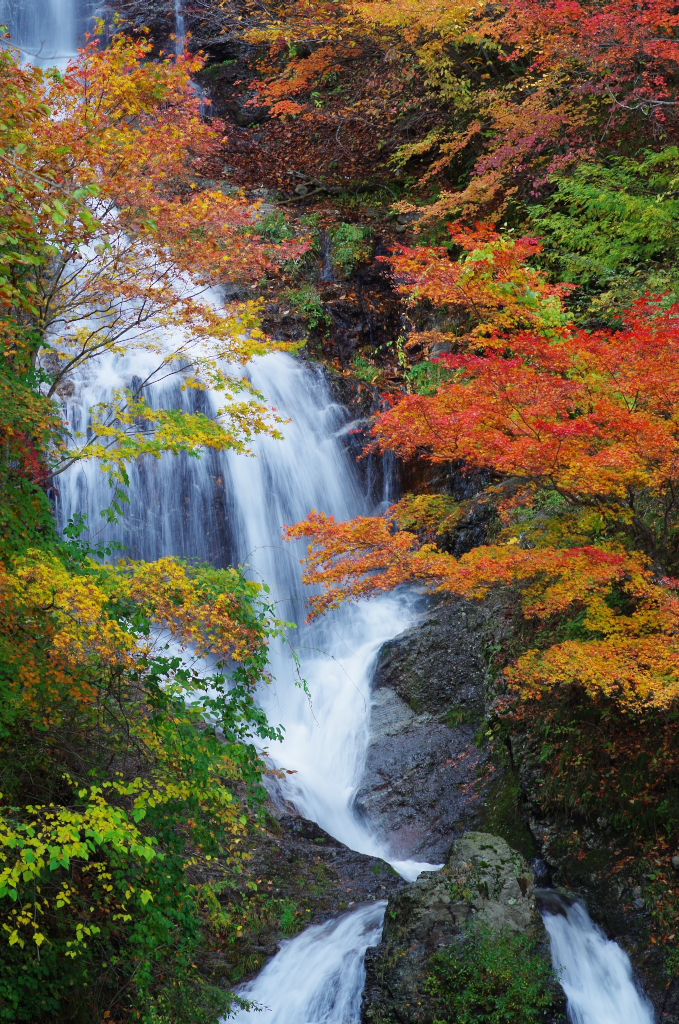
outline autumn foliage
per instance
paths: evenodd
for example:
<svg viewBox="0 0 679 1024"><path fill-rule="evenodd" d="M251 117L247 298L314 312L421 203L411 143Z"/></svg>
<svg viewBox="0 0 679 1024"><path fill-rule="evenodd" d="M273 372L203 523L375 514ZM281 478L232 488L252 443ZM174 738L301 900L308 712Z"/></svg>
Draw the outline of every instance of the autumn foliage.
<svg viewBox="0 0 679 1024"><path fill-rule="evenodd" d="M363 354L363 382L386 381L367 451L395 455L423 485L384 514L339 523L318 510L286 532L310 542L304 579L315 588L311 615L405 585L476 601L501 595L521 620L513 648L499 653L491 732L544 738L539 756L551 770L539 797L550 815L575 806L592 819L601 805L621 827L679 829L675 727L679 697L679 287L676 277L679 14L662 0L509 0L503 7L439 0L273 1L222 0L208 6L249 48L246 111L256 111L258 133L202 116L192 77L206 73L203 55L160 56L144 32L90 40L64 73L23 66L9 47L0 53L0 1018L10 1020L101 1020L214 1024L232 1007L230 963L242 928L223 895L245 869L244 843L264 798L261 745L277 736L254 699L254 687L268 681L268 644L286 634L264 587L236 567L223 571L170 558L147 564L84 542L88 524L75 521L59 536L48 496L74 463L93 458L115 486L108 517L120 516L131 461L229 449L244 454L259 432L278 437L277 416L241 370L252 356L298 346L266 336L263 297L222 303L222 286L236 284L252 296L325 246L328 266L350 247L338 295L370 251L360 204L379 203L371 221L405 334ZM288 220L278 241L262 227L261 203L221 183L240 143L256 154L240 180L284 191L303 179L314 186L283 199L286 205L329 195L350 222ZM143 382L125 380L76 427L64 418L62 401L102 357L117 367L134 351L147 353L153 370ZM153 387L170 376L185 390L218 392L218 414L166 409ZM453 554L457 527L478 507L485 509L483 540ZM305 294L317 324L331 322L316 286ZM440 481L455 475L473 495L457 499Z"/></svg>
<svg viewBox="0 0 679 1024"><path fill-rule="evenodd" d="M241 23L250 42L267 51L256 59L257 80L252 85L252 104L266 104L275 118L289 121L287 133L272 127L267 131L284 160L288 152L299 166L313 159L315 177L385 180L386 168L402 168L415 183L412 198L429 205L431 216L450 215L515 216L516 206L549 193L551 178L569 171L582 161L637 154L642 147L676 141L676 79L679 57L674 10L661 0L637 5L620 0L607 3L516 0L501 6L485 6L461 0L455 3L378 0L332 3L317 0L261 6L222 0L221 7L229 24ZM312 140L321 131L328 162L322 167L322 153L290 150L295 138ZM439 194L429 192L430 183L437 183Z"/></svg>
<svg viewBox="0 0 679 1024"><path fill-rule="evenodd" d="M499 333L534 327L548 332L564 325L567 320L560 301L572 291L569 285L550 283L545 273L535 268L529 261L538 256L543 249L539 239L503 237L492 225L467 228L460 224L449 225L450 238L466 253L460 260L451 260L447 247L399 247L388 260L401 291L413 305L426 299L436 305L443 305L456 321L457 332L448 336L440 332L438 340L457 342L461 336L489 340Z"/></svg>
<svg viewBox="0 0 679 1024"><path fill-rule="evenodd" d="M391 261L410 296L466 310L467 323L449 337L457 351L437 357L450 373L433 394L408 394L376 417L373 433L378 450L395 452L401 459L460 465L512 484L497 504L505 527L496 543L479 546L457 559L430 542L442 531L435 524L456 519L454 505L424 496L417 505L408 497L385 518L336 523L317 512L289 532L312 540L305 578L325 591L311 600L315 611L406 583L417 583L430 590L480 599L493 587L518 587L525 616L542 621L577 615L587 638L524 653L507 676L526 697L557 686L579 684L589 691L616 695L625 703L669 704L676 698L679 681L676 583L672 577L679 560L679 441L675 412L679 390L679 308L649 298L632 307L621 330L588 332L565 322L558 289L524 265L534 241L505 241L482 229L460 238L469 254L454 263L442 251L403 250ZM538 512L526 523L526 511Z"/></svg>
<svg viewBox="0 0 679 1024"><path fill-rule="evenodd" d="M46 491L72 462L93 457L121 489L131 459L226 448L247 452L249 439L261 430L276 435L276 418L233 366L275 346L262 332L257 302L222 305L215 290L228 279L249 283L306 251L306 240L277 246L257 235L257 205L206 186L202 171L220 142L219 126L204 123L190 82L200 59L150 61L148 46L119 36L105 50L92 41L63 74L24 66L7 47L0 52L0 617L0 1011L5 1020L217 1020L230 1009L231 995L198 961L203 946L230 948L239 936L227 913L210 925L220 886L244 870L243 844L263 798L264 763L253 744L276 736L253 699L253 688L268 679L268 643L283 632L262 584L249 581L241 570L183 564L169 557L151 564L124 559L116 548L90 549L83 541L86 522L71 523L59 537ZM149 353L157 368L141 386L122 387L90 411L86 429L77 434L58 401L97 357L119 359L135 348ZM155 407L152 383L175 374L185 389L216 389L224 399L219 417ZM122 514L118 498L107 515Z"/></svg>
<svg viewBox="0 0 679 1024"><path fill-rule="evenodd" d="M141 454L198 450L203 447L246 449L248 438L261 431L275 432L274 419L239 375L225 371L225 363L241 363L273 346L263 335L256 301L222 306L209 289L227 280L251 281L307 250L306 241L278 245L262 241L256 233L256 205L202 185L202 170L220 143L219 127L204 124L190 77L201 65L200 58L148 63L149 43L133 43L120 36L104 50L93 40L62 77L34 68L20 68L7 50L0 57L5 145L0 156L0 189L7 242L0 258L0 298L11 326L6 350L18 371L37 364L50 373L42 392L50 399L93 358L141 349L156 354L157 366L139 390L120 389L109 403L94 410L87 438L75 437L67 426L50 450L52 474L58 474L78 459L95 457L116 477L124 479L126 463ZM222 410L218 419L155 409L149 398L154 382L176 374L185 388L222 391Z"/></svg>

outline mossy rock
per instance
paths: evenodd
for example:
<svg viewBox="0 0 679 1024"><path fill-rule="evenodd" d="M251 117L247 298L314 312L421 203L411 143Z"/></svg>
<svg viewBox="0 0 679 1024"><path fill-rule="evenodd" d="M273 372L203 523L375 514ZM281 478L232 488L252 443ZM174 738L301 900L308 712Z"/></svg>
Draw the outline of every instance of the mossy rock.
<svg viewBox="0 0 679 1024"><path fill-rule="evenodd" d="M454 960L456 948L468 950L468 942L480 941L490 962L499 966L504 959L516 957L518 948L527 949L540 967L540 976L551 978L547 940L535 900L535 888L531 870L526 860L501 837L489 833L469 832L453 843L445 866L438 872L425 872L415 881L390 897L386 913L383 941L366 956L367 979L363 1005L363 1024L383 1024L392 1019L404 1024L431 1024L437 1014L437 1002L431 987L438 957L447 950ZM549 998L536 1008L545 1020L562 1020L562 998L555 982ZM537 1019L530 1011L525 1020Z"/></svg>

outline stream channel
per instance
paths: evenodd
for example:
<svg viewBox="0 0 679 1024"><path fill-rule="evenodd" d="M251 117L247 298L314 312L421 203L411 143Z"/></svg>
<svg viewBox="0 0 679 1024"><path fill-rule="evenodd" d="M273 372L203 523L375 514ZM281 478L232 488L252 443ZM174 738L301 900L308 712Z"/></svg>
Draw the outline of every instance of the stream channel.
<svg viewBox="0 0 679 1024"><path fill-rule="evenodd" d="M298 686L289 647L281 643L271 651L273 681L258 694L271 723L284 726L284 741L268 746L271 763L293 771L272 795L354 850L387 860L408 881L437 866L395 859L354 810L353 799L362 776L370 732L370 673L380 646L414 622L416 595L382 596L368 603L343 607L312 626L304 624L306 598L299 563L304 548L281 542L281 528L318 509L342 519L373 513L394 497L387 473L380 493L369 498L343 436L351 426L347 412L332 399L322 369L281 353L250 362L246 373L267 400L289 419L283 442L260 436L253 445L255 457L208 451L200 461L183 456L144 460L131 469L130 503L119 526L98 528L97 541L120 540L131 556L149 559L173 555L225 565L245 562L254 577L269 583L280 617L299 624L290 641L298 652L310 697ZM386 902L363 905L288 940L254 980L241 987L241 993L265 1009L237 1012L236 1021L266 1024L359 1024L366 947L379 943ZM575 1024L651 1024L654 1012L635 985L628 956L592 923L583 904L554 896L543 911L555 966L568 999L568 1013ZM51 64L66 61L94 8L85 0L0 0L0 17L27 58ZM106 355L86 368L64 410L74 430L86 431L90 407L110 397L113 390L154 376L154 355L141 352L123 358ZM94 463L77 465L59 483L59 516L64 524L77 513L87 513L89 524L101 524L99 512L111 502L111 491L104 475ZM175 376L154 385L152 400L166 407L182 407L214 414L220 405L217 394L182 391Z"/></svg>
<svg viewBox="0 0 679 1024"><path fill-rule="evenodd" d="M297 685L289 647L279 642L271 651L273 683L262 688L258 698L272 723L284 726L284 741L268 745L272 764L294 771L272 795L356 851L385 859L408 881L437 865L395 859L354 810L353 799L362 776L369 739L371 670L380 646L414 622L416 595L382 596L362 604L345 606L310 626L304 624L305 595L299 562L305 548L281 542L281 528L318 508L341 519L374 512L343 436L352 427L346 410L333 400L322 370L284 353L254 359L247 367L248 378L289 421L283 442L260 436L253 444L255 456L208 452L200 461L183 456L144 461L131 468L130 504L120 525L101 529L97 540L119 540L134 556L152 559L171 554L224 564L245 562L255 577L269 583L280 616L299 625L292 638L311 697ZM241 988L241 994L266 1008L263 1012L240 1010L235 1020L277 1024L358 1024L364 976L363 961L366 948L379 942L386 903L381 900L309 929L287 942L256 978ZM582 903L556 901L544 913L554 958L575 1024L651 1024L653 1012L636 989L627 955L591 922ZM137 353L124 358L107 355L88 367L65 409L73 430L86 431L90 408L127 383L152 378L155 361L152 353ZM85 463L66 473L60 484L59 511L63 522L84 511L93 525L110 499L110 485L95 463ZM217 394L182 391L175 377L154 386L154 402L216 414L219 400ZM390 479L386 473L381 494L374 496L372 506L391 502Z"/></svg>

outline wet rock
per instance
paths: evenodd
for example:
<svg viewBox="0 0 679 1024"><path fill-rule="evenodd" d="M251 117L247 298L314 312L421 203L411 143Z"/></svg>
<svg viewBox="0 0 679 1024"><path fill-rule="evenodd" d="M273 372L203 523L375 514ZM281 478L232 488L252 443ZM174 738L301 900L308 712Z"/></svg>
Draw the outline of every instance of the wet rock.
<svg viewBox="0 0 679 1024"><path fill-rule="evenodd" d="M372 710L374 727L366 763L366 779L356 795L356 806L380 837L386 841L395 859L415 859L439 863L452 836L473 818L474 806L479 797L475 787L478 772L486 755L474 745L474 727L465 725L454 728L434 723L430 715L417 715L392 691L385 688L375 693Z"/></svg>
<svg viewBox="0 0 679 1024"><path fill-rule="evenodd" d="M364 773L356 798L356 806L384 841L388 842L395 858L442 862L454 837L478 822L486 787L480 776L487 763L487 752L474 741L484 716L484 653L489 619L504 616L504 607L492 602L449 601L433 607L420 622L384 645L379 653L373 681L371 736Z"/></svg>
<svg viewBox="0 0 679 1024"><path fill-rule="evenodd" d="M376 696L381 689L391 689L417 714L428 713L438 721L446 721L452 709L458 719L463 717L470 723L479 722L484 710L484 677L485 669L483 651L487 614L481 606L465 601L440 602L432 608L421 622L401 634L381 647L374 675Z"/></svg>
<svg viewBox="0 0 679 1024"><path fill-rule="evenodd" d="M252 899L252 882L256 885L256 899L260 908L259 913L250 913L246 926L230 955L237 965L242 965L241 976L247 977L257 972L280 949L280 942L308 925L320 923L343 912L355 904L386 899L407 883L386 862L353 851L328 834L315 823L294 814L283 813L271 803L262 825L252 832L248 842L250 856L239 885L220 892L220 901L233 908L247 907Z"/></svg>
<svg viewBox="0 0 679 1024"><path fill-rule="evenodd" d="M346 846L326 832L314 822L293 814L281 814L276 810L276 815L258 841L253 860L249 866L249 874L267 874L263 869L269 868L268 874L277 879L278 894L302 896L311 907L313 916L308 923L318 923L346 908L350 903L384 899L405 884L400 876L385 861L359 853ZM287 870L281 873L280 865L283 861L294 866L294 879Z"/></svg>
<svg viewBox="0 0 679 1024"><path fill-rule="evenodd" d="M453 843L445 867L439 872L427 872L388 899L382 942L366 956L367 977L362 1010L363 1024L397 1021L401 1024L428 1024L432 1018L431 1002L426 986L430 958L437 951L462 939L467 925L474 921L484 924L493 931L505 930L538 938L543 936L543 927L536 905L533 877L528 863L501 838L487 833L469 832Z"/></svg>

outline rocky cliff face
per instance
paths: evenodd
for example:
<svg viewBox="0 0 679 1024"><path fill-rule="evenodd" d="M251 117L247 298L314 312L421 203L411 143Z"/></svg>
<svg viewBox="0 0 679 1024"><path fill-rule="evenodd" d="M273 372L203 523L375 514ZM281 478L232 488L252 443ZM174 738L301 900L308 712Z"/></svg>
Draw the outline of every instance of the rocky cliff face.
<svg viewBox="0 0 679 1024"><path fill-rule="evenodd" d="M644 868L633 851L621 870L618 857L628 842L603 822L578 817L577 806L559 819L546 817L539 801L540 780L524 734L515 734L508 754L477 744L495 692L487 673L488 653L494 649L509 658L510 644L517 638L517 602L491 594L484 602L447 601L430 607L420 622L383 646L375 668L372 713L372 738L356 803L375 829L390 842L395 857L423 859L435 864L447 860L450 844L470 828L498 833L529 859L539 854L547 860L552 883L584 898L593 919L628 952L641 983L664 1022L679 1023L679 982L668 968L667 950L651 943L651 908L644 899ZM429 873L391 898L383 944L368 956L368 991L364 1018L372 1024L392 1019L407 1024L428 1020L402 1008L409 1003L425 1002L420 982L427 959L440 943L449 943L480 908L450 900L445 868L440 876Z"/></svg>
<svg viewBox="0 0 679 1024"><path fill-rule="evenodd" d="M536 907L533 877L528 863L500 837L485 833L469 832L454 842L445 865L440 872L425 872L413 883L390 897L386 915L382 943L368 952L366 963L367 978L362 1011L363 1024L384 1024L389 1021L404 1024L429 1024L432 1019L432 1008L427 986L431 957L440 950L464 942L468 927L473 923L484 925L494 933L509 932L544 940L543 926Z"/></svg>
<svg viewBox="0 0 679 1024"><path fill-rule="evenodd" d="M422 621L382 646L376 666L373 683L371 737L364 774L356 799L357 807L381 837L387 840L396 859L415 858L435 863L444 861L453 839L485 818L488 789L498 775L478 734L485 715L485 678L484 651L491 619L496 634L511 622L512 609L491 601L481 604L456 601L438 603L425 614Z"/></svg>

